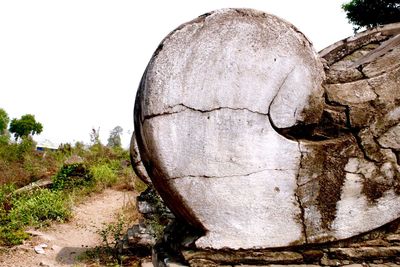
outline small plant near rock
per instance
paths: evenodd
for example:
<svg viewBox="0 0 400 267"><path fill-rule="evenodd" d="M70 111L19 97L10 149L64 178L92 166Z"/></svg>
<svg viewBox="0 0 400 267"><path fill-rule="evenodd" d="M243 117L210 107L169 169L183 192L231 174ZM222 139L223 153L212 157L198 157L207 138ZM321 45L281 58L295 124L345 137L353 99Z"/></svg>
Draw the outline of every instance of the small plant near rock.
<svg viewBox="0 0 400 267"><path fill-rule="evenodd" d="M72 164L68 164L64 165L60 170L53 178L53 189L59 190L64 189L70 189L75 187L89 185L93 181L93 177L91 173L83 163L74 163Z"/></svg>
<svg viewBox="0 0 400 267"><path fill-rule="evenodd" d="M114 169L108 164L98 164L100 165L95 165L90 168L90 171L93 176L94 180L102 187L104 188L109 187L116 183L118 179L118 177Z"/></svg>

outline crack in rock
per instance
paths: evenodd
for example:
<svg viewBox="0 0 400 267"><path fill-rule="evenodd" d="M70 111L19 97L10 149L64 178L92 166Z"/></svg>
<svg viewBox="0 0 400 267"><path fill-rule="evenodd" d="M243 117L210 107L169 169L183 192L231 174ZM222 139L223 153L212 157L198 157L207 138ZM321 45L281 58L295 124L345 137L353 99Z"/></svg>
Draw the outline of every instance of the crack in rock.
<svg viewBox="0 0 400 267"><path fill-rule="evenodd" d="M297 187L294 193L295 198L299 206L300 210L300 218L299 218L302 225L302 229L306 244L308 243L307 226L305 222L305 210L301 201L299 194L300 185L299 181L300 177L300 172L302 168L302 161L304 156L302 151L301 150L301 146L299 141L298 146L300 154L299 164L298 171L296 178L296 185Z"/></svg>
<svg viewBox="0 0 400 267"><path fill-rule="evenodd" d="M173 180L187 178L196 178L215 179L225 178L240 177L247 177L256 174L261 173L267 171L289 171L293 169L287 169L271 168L267 168L258 171L246 173L244 174L237 174L222 176L202 175L189 175L174 177L169 178L166 180Z"/></svg>
<svg viewBox="0 0 400 267"><path fill-rule="evenodd" d="M167 108L170 110L172 110L176 108L176 107L180 107L184 108L177 111L174 111L159 113L145 116L142 122L156 117L163 116L171 115L183 112L184 111L189 110L202 113L208 113L220 110L228 109L229 110L241 110L265 116L267 116L270 114L252 110L248 108L243 108L223 107L218 107L206 110L199 109L188 106L182 103L181 103Z"/></svg>

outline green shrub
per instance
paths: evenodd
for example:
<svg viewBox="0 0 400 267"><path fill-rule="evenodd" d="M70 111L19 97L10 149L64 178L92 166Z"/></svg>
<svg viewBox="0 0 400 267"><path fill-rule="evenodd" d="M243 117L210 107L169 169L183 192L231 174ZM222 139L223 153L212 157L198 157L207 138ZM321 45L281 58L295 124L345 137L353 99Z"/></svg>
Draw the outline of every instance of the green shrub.
<svg viewBox="0 0 400 267"><path fill-rule="evenodd" d="M53 189L59 190L64 189L70 189L74 187L89 185L93 182L93 176L83 163L76 163L74 164L63 165L59 172L53 177Z"/></svg>
<svg viewBox="0 0 400 267"><path fill-rule="evenodd" d="M2 185L0 189L0 245L16 245L22 243L23 240L29 237L28 235L24 230L26 226L31 226L38 227L48 225L52 220L63 221L67 219L71 216L71 202L68 196L60 191L51 191L48 189L38 189L38 190L18 195L12 193L14 187L11 185Z"/></svg>
<svg viewBox="0 0 400 267"><path fill-rule="evenodd" d="M98 165L95 165L90 168L90 170L94 178L94 180L104 188L109 187L116 183L118 177L115 171L107 164L102 164Z"/></svg>
<svg viewBox="0 0 400 267"><path fill-rule="evenodd" d="M61 192L57 191L51 191L47 189L42 189L29 193L25 194L14 201L13 206L9 214L10 222L10 226L17 228L28 225L33 226L45 226L52 220L59 221L63 221L71 216L71 210L70 208L71 204L67 196Z"/></svg>
<svg viewBox="0 0 400 267"><path fill-rule="evenodd" d="M4 225L6 226L0 226L0 245L9 245L7 246L13 245L17 245L22 244L22 241L28 238L29 234L25 232L23 228L18 228L14 229L8 225Z"/></svg>

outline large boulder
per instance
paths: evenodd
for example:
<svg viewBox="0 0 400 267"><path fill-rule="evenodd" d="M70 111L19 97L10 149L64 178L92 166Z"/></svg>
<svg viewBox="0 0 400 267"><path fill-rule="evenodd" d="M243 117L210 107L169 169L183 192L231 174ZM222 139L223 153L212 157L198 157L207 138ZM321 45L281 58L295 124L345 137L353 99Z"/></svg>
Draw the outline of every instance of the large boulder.
<svg viewBox="0 0 400 267"><path fill-rule="evenodd" d="M248 9L225 9L209 13L179 27L165 38L153 56L142 78L135 105L135 128L138 146L143 163L155 187L171 210L181 219L204 231L204 235L196 241L197 247L219 249L248 249L289 246L338 240L351 237L376 228L399 217L400 213L400 170L399 163L400 137L399 24L391 25L363 33L339 42L320 52L327 78L324 83L324 69L319 56L314 51L309 41L294 26L271 15Z"/></svg>
<svg viewBox="0 0 400 267"><path fill-rule="evenodd" d="M204 230L207 234L196 242L199 247L230 248L277 247L305 242L302 211L296 192L301 155L299 143L279 134L279 128L286 128L301 124L316 123L322 113L323 91L321 85L324 75L322 65L308 40L292 25L274 16L253 10L241 9L226 9L209 13L181 26L166 37L153 56L142 79L135 105L135 131L142 160L155 187L173 212L193 225Z"/></svg>

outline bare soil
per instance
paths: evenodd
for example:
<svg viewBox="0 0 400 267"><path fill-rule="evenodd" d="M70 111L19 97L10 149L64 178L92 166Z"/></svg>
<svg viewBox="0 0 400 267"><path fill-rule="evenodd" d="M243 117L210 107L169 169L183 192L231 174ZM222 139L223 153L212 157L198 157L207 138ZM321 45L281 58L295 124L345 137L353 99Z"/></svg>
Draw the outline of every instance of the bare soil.
<svg viewBox="0 0 400 267"><path fill-rule="evenodd" d="M69 221L65 223L57 223L44 230L30 230L29 233L32 234L32 238L23 244L7 250L0 254L0 266L5 267L20 267L47 266L51 267L60 266L85 266L85 263L80 263L78 258L83 252L101 245L101 237L97 232L107 224L117 221L117 215L125 206L130 205L135 201L135 192L129 191L119 191L112 189L107 189L101 193L93 196L83 203L77 206L73 210L73 218ZM42 243L46 244L48 248L44 248L44 254L37 254L33 248Z"/></svg>

